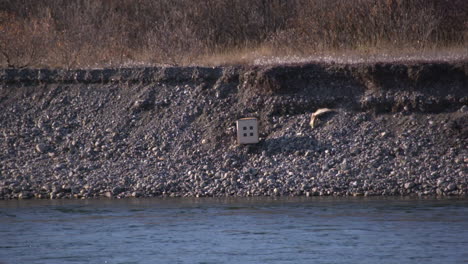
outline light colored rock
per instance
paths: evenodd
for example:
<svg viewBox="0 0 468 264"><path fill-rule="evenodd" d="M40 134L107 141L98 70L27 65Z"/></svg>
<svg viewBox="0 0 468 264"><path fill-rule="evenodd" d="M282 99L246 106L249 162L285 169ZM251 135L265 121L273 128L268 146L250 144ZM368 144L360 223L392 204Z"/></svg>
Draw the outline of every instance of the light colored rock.
<svg viewBox="0 0 468 264"><path fill-rule="evenodd" d="M320 116L326 114L326 113L335 112L335 110L328 108L321 108L315 111L315 112L311 114L311 118L310 123L311 128L315 128L316 124L316 119Z"/></svg>
<svg viewBox="0 0 468 264"><path fill-rule="evenodd" d="M42 153L44 153L49 152L47 151L51 148L49 146L43 143L38 143L40 144L37 144L35 148L37 152Z"/></svg>
<svg viewBox="0 0 468 264"><path fill-rule="evenodd" d="M449 191L452 191L457 189L457 185L454 183L450 183L447 187L446 189Z"/></svg>
<svg viewBox="0 0 468 264"><path fill-rule="evenodd" d="M445 181L445 179L443 178L438 178L437 181L437 186L440 187Z"/></svg>

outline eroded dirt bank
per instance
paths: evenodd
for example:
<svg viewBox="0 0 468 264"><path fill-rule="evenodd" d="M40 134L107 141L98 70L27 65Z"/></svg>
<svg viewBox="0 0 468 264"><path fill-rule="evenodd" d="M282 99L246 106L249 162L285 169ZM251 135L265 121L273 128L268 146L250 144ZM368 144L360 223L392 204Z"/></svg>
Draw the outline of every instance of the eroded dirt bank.
<svg viewBox="0 0 468 264"><path fill-rule="evenodd" d="M61 198L167 196L228 196L301 195L466 195L468 191L467 159L468 119L468 62L426 63L354 65L318 64L255 67L110 69L62 71L54 70L0 70L0 198ZM261 143L249 146L238 146L235 141L235 120L247 116L259 117ZM312 130L309 125L309 115L322 106L337 109L336 113L323 117L318 127Z"/></svg>

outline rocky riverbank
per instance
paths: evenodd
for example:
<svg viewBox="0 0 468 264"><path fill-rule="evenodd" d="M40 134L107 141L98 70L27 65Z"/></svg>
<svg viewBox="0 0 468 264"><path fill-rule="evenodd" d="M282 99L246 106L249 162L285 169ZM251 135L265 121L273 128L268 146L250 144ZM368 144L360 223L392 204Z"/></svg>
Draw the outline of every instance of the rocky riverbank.
<svg viewBox="0 0 468 264"><path fill-rule="evenodd" d="M0 199L53 198L190 196L262 196L335 195L339 196L406 195L466 196L468 192L468 61L444 63L356 64L349 65L317 64L254 67L105 69L101 70L0 70ZM259 117L261 142L255 145L241 146L236 144L235 120L249 116ZM310 114L322 107L334 108L337 112L322 117L314 130L309 126Z"/></svg>

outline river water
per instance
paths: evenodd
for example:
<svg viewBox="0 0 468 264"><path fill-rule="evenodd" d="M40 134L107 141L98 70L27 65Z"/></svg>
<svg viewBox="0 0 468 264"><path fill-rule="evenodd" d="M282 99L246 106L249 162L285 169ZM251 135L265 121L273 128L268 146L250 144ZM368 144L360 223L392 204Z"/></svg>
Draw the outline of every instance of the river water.
<svg viewBox="0 0 468 264"><path fill-rule="evenodd" d="M319 198L246 199L152 199L43 201L39 200L23 201L0 201L0 264L29 263L468 263L468 200L452 199L446 200L339 198Z"/></svg>

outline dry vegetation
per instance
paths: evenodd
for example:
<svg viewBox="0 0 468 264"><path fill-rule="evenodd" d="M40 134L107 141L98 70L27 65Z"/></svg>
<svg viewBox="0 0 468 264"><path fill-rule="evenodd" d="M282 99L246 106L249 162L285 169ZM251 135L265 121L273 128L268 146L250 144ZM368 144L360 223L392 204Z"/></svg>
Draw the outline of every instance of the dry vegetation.
<svg viewBox="0 0 468 264"><path fill-rule="evenodd" d="M468 55L468 1L464 0L200 0L73 0L0 0L0 67L61 67L65 68L168 64L186 65L191 64L218 64L252 62L260 57L291 56L295 58L347 54L360 58L370 55L381 54L392 55L405 53L423 57L429 54L457 53L465 59Z"/></svg>

